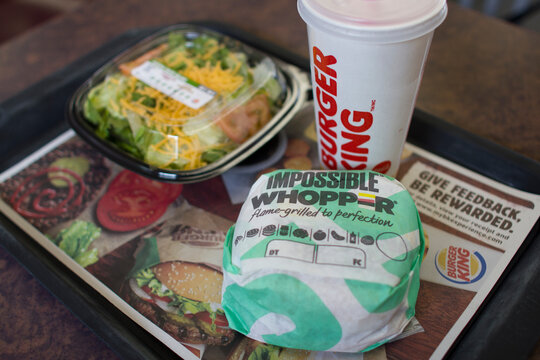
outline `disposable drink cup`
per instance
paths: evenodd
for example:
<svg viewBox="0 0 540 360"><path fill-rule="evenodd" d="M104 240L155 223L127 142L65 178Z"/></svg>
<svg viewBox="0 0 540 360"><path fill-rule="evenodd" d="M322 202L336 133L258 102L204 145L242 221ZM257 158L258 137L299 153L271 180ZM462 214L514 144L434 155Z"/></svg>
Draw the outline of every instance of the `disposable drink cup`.
<svg viewBox="0 0 540 360"><path fill-rule="evenodd" d="M401 153L406 139L433 33L446 17L447 7L445 0L298 0L298 12L307 24L319 155L322 166L328 169L360 170L369 169L392 176L396 175L399 165Z"/></svg>

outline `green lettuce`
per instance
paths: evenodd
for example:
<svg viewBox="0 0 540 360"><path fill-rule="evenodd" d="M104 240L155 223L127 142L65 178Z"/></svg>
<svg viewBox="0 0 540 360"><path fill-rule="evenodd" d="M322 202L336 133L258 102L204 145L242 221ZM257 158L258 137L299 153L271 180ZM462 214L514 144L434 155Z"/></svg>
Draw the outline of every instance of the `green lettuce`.
<svg viewBox="0 0 540 360"><path fill-rule="evenodd" d="M249 360L277 360L279 359L279 355L280 349L279 347L268 344L261 344L251 353L248 359Z"/></svg>
<svg viewBox="0 0 540 360"><path fill-rule="evenodd" d="M97 85L89 91L87 99L83 107L84 117L95 126L95 131L98 136L104 139L112 139L116 145L136 156L140 155L137 148L133 146L134 141L132 131L128 120L119 110L121 107L120 100L126 96L126 82L127 78L120 74L115 74L105 79L105 81ZM148 101L153 100L149 97Z"/></svg>
<svg viewBox="0 0 540 360"><path fill-rule="evenodd" d="M61 249L83 267L90 265L98 261L98 253L97 249L89 249L90 244L101 235L101 229L94 224L86 221L76 220L69 227L62 229L52 241Z"/></svg>

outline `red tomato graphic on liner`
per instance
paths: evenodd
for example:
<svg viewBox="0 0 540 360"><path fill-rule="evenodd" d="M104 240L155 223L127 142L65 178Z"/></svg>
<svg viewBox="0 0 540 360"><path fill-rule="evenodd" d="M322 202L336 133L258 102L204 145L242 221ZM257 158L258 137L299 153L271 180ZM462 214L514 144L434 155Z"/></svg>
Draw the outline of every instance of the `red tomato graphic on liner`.
<svg viewBox="0 0 540 360"><path fill-rule="evenodd" d="M127 170L122 170L110 184L106 192L98 202L96 213L98 220L103 227L111 231L124 232L136 230L152 224L160 218L167 209L170 204L181 194L182 188L182 184L173 184L161 182L144 177Z"/></svg>

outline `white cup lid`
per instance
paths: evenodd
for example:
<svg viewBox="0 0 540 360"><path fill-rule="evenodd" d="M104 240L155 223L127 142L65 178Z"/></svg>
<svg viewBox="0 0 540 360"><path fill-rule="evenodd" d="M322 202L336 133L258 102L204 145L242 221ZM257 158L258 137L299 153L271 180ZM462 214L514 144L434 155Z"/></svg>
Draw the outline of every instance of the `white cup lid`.
<svg viewBox="0 0 540 360"><path fill-rule="evenodd" d="M301 16L307 24L319 29L374 42L396 42L409 40L421 36L434 30L445 19L447 12L446 0L298 0L298 9Z"/></svg>

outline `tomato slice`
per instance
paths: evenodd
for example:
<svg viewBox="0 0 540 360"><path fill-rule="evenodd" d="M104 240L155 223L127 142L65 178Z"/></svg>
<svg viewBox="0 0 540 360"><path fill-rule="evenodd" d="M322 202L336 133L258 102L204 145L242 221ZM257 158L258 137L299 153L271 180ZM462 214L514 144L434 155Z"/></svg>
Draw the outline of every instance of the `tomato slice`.
<svg viewBox="0 0 540 360"><path fill-rule="evenodd" d="M268 100L264 94L258 94L251 99L245 104L240 106L218 120L217 124L225 134L228 137L233 141L238 144L242 143L264 126L270 120L271 116Z"/></svg>
<svg viewBox="0 0 540 360"><path fill-rule="evenodd" d="M154 299L160 300L168 303L172 301L169 297L165 296L159 296L153 293L152 294L152 289L145 285L140 288Z"/></svg>
<svg viewBox="0 0 540 360"><path fill-rule="evenodd" d="M171 184L149 179L127 170L124 170L117 175L110 184L107 191L98 202L96 211L96 215L101 225L108 230L120 232L126 232L136 230L152 224L158 220L163 214L171 203L180 195L182 188L182 184Z"/></svg>
<svg viewBox="0 0 540 360"><path fill-rule="evenodd" d="M215 322L214 322L216 326L221 327L228 327L229 325L228 321L225 315L217 314L216 317ZM210 316L209 312L205 311L206 312L200 312L194 315L200 321L202 321L209 324L212 324L212 320Z"/></svg>
<svg viewBox="0 0 540 360"><path fill-rule="evenodd" d="M157 199L165 201L170 201L176 199L181 193L183 188L182 184L175 184L162 182L144 177L128 170L122 170L111 182L109 186L108 191L123 189L130 187L139 188L144 188L155 193Z"/></svg>

